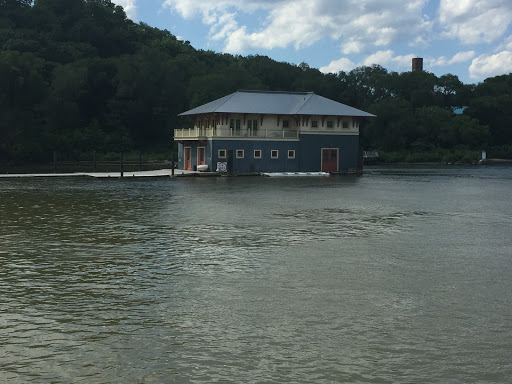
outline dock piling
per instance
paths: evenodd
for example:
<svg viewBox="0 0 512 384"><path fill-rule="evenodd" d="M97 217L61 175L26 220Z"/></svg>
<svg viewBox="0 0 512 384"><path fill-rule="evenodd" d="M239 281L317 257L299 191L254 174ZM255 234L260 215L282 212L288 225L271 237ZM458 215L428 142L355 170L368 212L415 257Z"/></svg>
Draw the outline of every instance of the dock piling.
<svg viewBox="0 0 512 384"><path fill-rule="evenodd" d="M122 151L120 154L120 177L123 178L124 176L124 161L123 156L124 158L124 154Z"/></svg>

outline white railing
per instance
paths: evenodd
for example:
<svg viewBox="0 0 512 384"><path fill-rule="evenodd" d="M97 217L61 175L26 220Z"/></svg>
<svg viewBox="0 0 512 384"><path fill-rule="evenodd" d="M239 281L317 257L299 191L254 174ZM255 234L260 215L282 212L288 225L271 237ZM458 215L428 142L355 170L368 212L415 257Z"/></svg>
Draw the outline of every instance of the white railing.
<svg viewBox="0 0 512 384"><path fill-rule="evenodd" d="M379 158L378 152L374 151L363 151L363 158Z"/></svg>
<svg viewBox="0 0 512 384"><path fill-rule="evenodd" d="M188 129L175 129L174 132L174 138L188 138L195 137L195 138L199 137L199 129L195 128L192 128Z"/></svg>
<svg viewBox="0 0 512 384"><path fill-rule="evenodd" d="M174 129L174 139L193 139L217 137L221 138L225 137L234 138L238 137L243 138L263 138L286 139L299 139L299 130L285 129L276 130L266 129L242 129L217 127L215 128L200 128L178 129Z"/></svg>

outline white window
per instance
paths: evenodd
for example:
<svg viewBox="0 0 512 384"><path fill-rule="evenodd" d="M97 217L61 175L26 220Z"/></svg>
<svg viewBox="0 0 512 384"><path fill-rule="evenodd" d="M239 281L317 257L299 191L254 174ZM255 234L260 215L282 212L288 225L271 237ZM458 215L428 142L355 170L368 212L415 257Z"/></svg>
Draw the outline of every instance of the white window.
<svg viewBox="0 0 512 384"><path fill-rule="evenodd" d="M271 158L274 159L278 159L279 155L279 151L277 150L271 150Z"/></svg>
<svg viewBox="0 0 512 384"><path fill-rule="evenodd" d="M262 155L262 151L260 150L254 150L254 158L257 159L261 159Z"/></svg>
<svg viewBox="0 0 512 384"><path fill-rule="evenodd" d="M311 125L312 128L317 128L318 126L318 121L316 120L312 120Z"/></svg>
<svg viewBox="0 0 512 384"><path fill-rule="evenodd" d="M295 159L295 150L288 150L288 159Z"/></svg>
<svg viewBox="0 0 512 384"><path fill-rule="evenodd" d="M242 150L238 149L237 151L236 149L236 158L242 159L243 157L244 159L244 150Z"/></svg>
<svg viewBox="0 0 512 384"><path fill-rule="evenodd" d="M247 124L248 130L249 135L256 136L257 136L258 123L257 120L248 120Z"/></svg>
<svg viewBox="0 0 512 384"><path fill-rule="evenodd" d="M226 158L226 150L224 149L219 149L218 152L218 158Z"/></svg>
<svg viewBox="0 0 512 384"><path fill-rule="evenodd" d="M327 128L333 128L334 124L333 126L333 122L332 120L328 120L327 123Z"/></svg>

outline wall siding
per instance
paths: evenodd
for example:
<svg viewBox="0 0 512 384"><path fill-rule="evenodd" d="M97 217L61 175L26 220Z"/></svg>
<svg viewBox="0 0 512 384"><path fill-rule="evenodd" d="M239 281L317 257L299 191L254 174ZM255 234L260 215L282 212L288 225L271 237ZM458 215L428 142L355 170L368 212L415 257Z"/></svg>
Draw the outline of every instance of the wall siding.
<svg viewBox="0 0 512 384"><path fill-rule="evenodd" d="M298 141L259 141L237 140L214 140L212 143L212 161L215 168L218 161L227 161L227 159L218 159L218 149L224 149L228 151L233 150L233 172L277 172L286 169L291 172L295 172L299 170L298 163ZM279 157L276 159L271 159L271 150L279 150ZM236 150L244 150L244 159L236 158ZM254 150L261 150L262 154L261 159L254 159ZM296 150L295 159L288 159L288 150Z"/></svg>
<svg viewBox="0 0 512 384"><path fill-rule="evenodd" d="M308 172L321 171L321 148L338 148L338 172L344 172L357 168L359 151L359 136L355 135L300 135L300 169L304 172Z"/></svg>
<svg viewBox="0 0 512 384"><path fill-rule="evenodd" d="M338 148L338 171L343 172L357 168L359 148L359 137L355 135L319 135L307 134L300 136L300 141L236 140L209 140L205 142L190 141L179 143L178 149L179 163L179 168L183 170L184 162L184 147L191 147L192 167L197 166L197 147L205 147L205 159L210 171L216 171L217 162L228 162L228 159L218 159L218 150L232 151L232 171L241 173L258 172L312 172L321 171L321 148ZM278 150L280 156L276 159L271 159L271 150ZM262 150L262 159L254 158L254 150ZM236 158L236 150L244 150L244 158ZM295 159L288 159L288 150L295 150Z"/></svg>

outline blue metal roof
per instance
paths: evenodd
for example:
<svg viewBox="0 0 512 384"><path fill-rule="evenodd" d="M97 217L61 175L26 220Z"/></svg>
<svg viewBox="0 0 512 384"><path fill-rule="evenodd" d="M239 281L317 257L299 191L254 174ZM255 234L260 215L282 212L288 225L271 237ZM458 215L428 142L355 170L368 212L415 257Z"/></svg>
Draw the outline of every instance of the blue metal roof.
<svg viewBox="0 0 512 384"><path fill-rule="evenodd" d="M259 114L300 115L323 115L346 116L371 117L374 115L326 98L315 94L312 92L289 92L257 91L239 90L239 91L180 114L179 116L193 115L211 113L236 113Z"/></svg>

